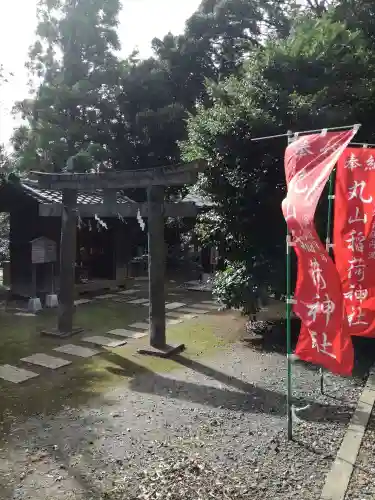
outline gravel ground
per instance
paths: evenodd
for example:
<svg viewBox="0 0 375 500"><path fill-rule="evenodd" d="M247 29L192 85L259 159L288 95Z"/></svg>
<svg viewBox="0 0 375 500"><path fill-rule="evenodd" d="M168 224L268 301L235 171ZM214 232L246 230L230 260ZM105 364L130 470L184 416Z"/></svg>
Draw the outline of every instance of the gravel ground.
<svg viewBox="0 0 375 500"><path fill-rule="evenodd" d="M335 397L319 396L319 375L315 370L300 364L295 365L293 379L295 394L300 397L299 406L312 401L312 406L298 415L304 420L295 425L295 442L287 443L285 436L285 358L279 354L257 352L244 345L236 345L210 359L193 362L181 357L182 369L168 374L147 374L93 402L91 406L79 409L67 408L54 417L39 416L13 429L0 445L0 498L5 500L136 500L173 499L199 500L262 499L285 500L295 499L318 500L327 473L336 454L361 389L363 382L326 375L327 391Z"/></svg>
<svg viewBox="0 0 375 500"><path fill-rule="evenodd" d="M369 500L375 498L375 485L374 481L375 465L375 414L373 410L363 439L357 460L348 489L345 500Z"/></svg>

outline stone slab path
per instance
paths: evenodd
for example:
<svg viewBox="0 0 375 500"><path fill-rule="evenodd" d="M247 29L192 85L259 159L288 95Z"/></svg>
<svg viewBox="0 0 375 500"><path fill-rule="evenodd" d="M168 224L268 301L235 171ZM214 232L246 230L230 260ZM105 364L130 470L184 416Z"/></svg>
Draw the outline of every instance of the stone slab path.
<svg viewBox="0 0 375 500"><path fill-rule="evenodd" d="M127 290L119 291L118 293L122 295L132 295L138 291L137 289L131 289Z"/></svg>
<svg viewBox="0 0 375 500"><path fill-rule="evenodd" d="M96 350L86 347L79 346L79 345L68 344L53 349L54 351L74 356L82 357L83 358L87 358L92 357L100 353L100 351Z"/></svg>
<svg viewBox="0 0 375 500"><path fill-rule="evenodd" d="M149 305L149 301L148 299L144 299L140 298L142 299L135 299L127 302L130 304L137 305Z"/></svg>
<svg viewBox="0 0 375 500"><path fill-rule="evenodd" d="M178 309L182 307L186 306L186 303L177 302L173 302L171 303L167 303L165 306L166 310L171 310Z"/></svg>
<svg viewBox="0 0 375 500"><path fill-rule="evenodd" d="M109 299L114 298L118 295L116 294L114 294L110 293L112 294L105 294L96 296L95 299L100 299L98 300L105 299Z"/></svg>
<svg viewBox="0 0 375 500"><path fill-rule="evenodd" d="M38 377L39 374L33 372L28 370L23 369L10 365L4 365L0 367L0 376L3 380L17 384L33 378Z"/></svg>
<svg viewBox="0 0 375 500"><path fill-rule="evenodd" d="M129 324L129 328L132 328L138 330L148 330L149 328L149 323L145 322L136 322L130 325Z"/></svg>
<svg viewBox="0 0 375 500"><path fill-rule="evenodd" d="M85 342L105 347L109 347L114 348L119 347L126 344L126 340L115 340L111 338L105 336L101 336L97 336L83 337L81 342Z"/></svg>
<svg viewBox="0 0 375 500"><path fill-rule="evenodd" d="M71 362L64 359L51 356L47 355L43 353L37 353L30 356L21 359L21 361L39 366L40 366L54 370L71 364Z"/></svg>
<svg viewBox="0 0 375 500"><path fill-rule="evenodd" d="M89 299L78 299L74 301L74 305L77 306L90 303L93 301Z"/></svg>
<svg viewBox="0 0 375 500"><path fill-rule="evenodd" d="M107 334L112 335L128 338L134 339L138 339L143 338L148 335L147 332L138 332L125 329L116 329L106 332Z"/></svg>
<svg viewBox="0 0 375 500"><path fill-rule="evenodd" d="M110 348L118 347L126 344L128 340L140 339L148 336L149 326L149 317L122 328L111 330L102 335L85 336L79 342L87 343ZM217 309L217 304L209 299L198 303L191 303L174 301L166 303L166 324L169 326L181 324L182 322L196 318L198 315L205 314ZM142 294L148 293L142 284L148 280L142 277L135 283L133 288L112 293L103 294L92 298L82 298L74 301L75 307L91 303L96 299L101 300L110 299L116 302L125 302L132 305L150 306L148 298L143 298ZM19 361L54 370L69 365L72 361L42 353L36 353L22 359ZM20 383L41 375L14 365L0 365L0 379L15 383ZM53 348L55 352L78 358L89 358L101 352L90 347L72 344L68 344ZM181 297L182 300L186 300L186 292L174 293L167 291L168 297ZM18 311L17 316L34 317L38 315L24 311Z"/></svg>

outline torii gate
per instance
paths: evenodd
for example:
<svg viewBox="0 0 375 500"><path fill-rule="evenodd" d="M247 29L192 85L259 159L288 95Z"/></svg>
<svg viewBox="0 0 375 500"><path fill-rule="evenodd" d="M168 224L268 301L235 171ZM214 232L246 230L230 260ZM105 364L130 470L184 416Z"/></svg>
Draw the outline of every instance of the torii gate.
<svg viewBox="0 0 375 500"><path fill-rule="evenodd" d="M77 200L78 191L88 192L103 191L103 203L96 205L84 205L79 209L80 215L85 217L97 215L104 217L116 216L135 217L139 211L142 217L148 217L148 239L149 291L150 343L153 348L166 352L165 290L165 262L164 217L173 217L196 216L197 210L193 203L164 203L165 186L175 186L195 183L199 172L205 169L205 161L195 161L187 164L141 170L131 170L119 172L91 173L87 174L73 173L56 173L31 172L41 188L58 190L62 190L62 204L41 204L38 213L42 216L61 216L60 285L57 335L68 336L73 334L74 294L76 250ZM128 188L143 188L147 190L147 203L117 203L117 191Z"/></svg>

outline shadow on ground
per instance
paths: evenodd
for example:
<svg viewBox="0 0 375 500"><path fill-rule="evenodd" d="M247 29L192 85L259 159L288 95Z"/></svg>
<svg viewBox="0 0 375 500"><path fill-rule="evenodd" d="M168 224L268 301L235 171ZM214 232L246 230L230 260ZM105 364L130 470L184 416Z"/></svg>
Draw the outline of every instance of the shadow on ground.
<svg viewBox="0 0 375 500"><path fill-rule="evenodd" d="M274 352L286 355L286 331L285 318L281 317L282 313L279 309L274 306L268 311L264 311L260 316L259 328L255 327L255 331L250 331L248 337L244 338L244 344L251 348L266 352ZM353 377L362 381L368 376L369 370L375 362L375 339L360 337L352 337L354 352L354 362ZM300 329L301 323L298 318L292 318L291 323L291 330L292 348L294 352L296 346ZM306 368L316 371L318 367L306 363Z"/></svg>
<svg viewBox="0 0 375 500"><path fill-rule="evenodd" d="M266 413L282 417L286 416L286 398L285 394L248 383L196 361L180 356L175 356L174 360L183 366L227 386L227 388L203 385L162 376L156 373L149 372L146 376L142 375L131 380L129 384L130 389L137 392L156 395L173 399L178 399L213 408L218 408L251 413ZM343 404L323 405L318 404L311 400L299 398L298 405L312 404L306 418L316 421L325 421L348 422L352 413L352 408L348 405ZM124 376L127 376L125 371Z"/></svg>
<svg viewBox="0 0 375 500"><path fill-rule="evenodd" d="M266 413L285 418L286 401L285 395L277 391L270 390L237 378L197 360L193 360L181 355L174 356L173 361L182 367L205 376L212 380L212 384L208 386L195 382L184 380L178 380L156 373L150 369L139 364L136 357L129 359L113 352L104 352L101 356L108 372L127 379L127 389L143 394L155 395L176 400L188 401L193 404L217 408L224 408L234 411L252 413ZM63 469L79 486L85 493L84 498L97 500L103 498L103 492L90 481L87 471L96 468L93 453L90 448L83 454L79 463L72 465L69 448L65 448L64 436L60 434L49 439L56 447L49 445L48 453L54 463L63 464ZM309 420L317 422L338 422L343 424L347 423L352 413L352 408L344 404L337 404L319 405L310 400L301 398L297 401L299 406L311 404L310 408L299 415L303 420ZM74 438L74 443L79 442L83 435L86 442L93 444L100 435L101 429L94 426L87 426L77 421L72 423L73 426L69 432ZM76 388L82 390L82 386ZM51 393L45 396L51 397Z"/></svg>

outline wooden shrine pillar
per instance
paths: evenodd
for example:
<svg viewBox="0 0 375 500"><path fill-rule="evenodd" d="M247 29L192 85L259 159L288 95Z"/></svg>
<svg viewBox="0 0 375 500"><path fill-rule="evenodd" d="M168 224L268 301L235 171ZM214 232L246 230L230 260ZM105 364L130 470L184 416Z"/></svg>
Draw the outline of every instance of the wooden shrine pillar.
<svg viewBox="0 0 375 500"><path fill-rule="evenodd" d="M148 188L147 192L148 200L148 238L149 292L150 307L149 310L150 332L150 343L153 348L164 348L166 344L165 296L165 258L164 221L164 186L153 186Z"/></svg>
<svg viewBox="0 0 375 500"><path fill-rule="evenodd" d="M77 210L77 189L64 189L62 197L61 239L60 248L60 285L59 300L58 323L58 330L60 334L71 334L73 330L74 296L75 278L76 252Z"/></svg>

